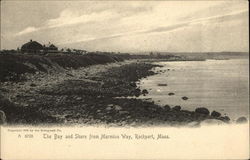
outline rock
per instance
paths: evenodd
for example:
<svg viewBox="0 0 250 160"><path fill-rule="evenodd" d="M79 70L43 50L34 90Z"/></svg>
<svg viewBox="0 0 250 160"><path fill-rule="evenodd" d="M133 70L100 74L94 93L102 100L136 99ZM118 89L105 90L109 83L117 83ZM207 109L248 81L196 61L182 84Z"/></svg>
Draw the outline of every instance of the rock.
<svg viewBox="0 0 250 160"><path fill-rule="evenodd" d="M175 94L171 92L167 94L170 96L175 95Z"/></svg>
<svg viewBox="0 0 250 160"><path fill-rule="evenodd" d="M25 104L22 106L26 107L29 107L29 104Z"/></svg>
<svg viewBox="0 0 250 160"><path fill-rule="evenodd" d="M0 111L0 125L5 124L6 124L7 120L6 122L6 117L5 113L1 110Z"/></svg>
<svg viewBox="0 0 250 160"><path fill-rule="evenodd" d="M236 122L236 123L240 124L243 123L247 123L248 121L246 117L241 117L237 119Z"/></svg>
<svg viewBox="0 0 250 160"><path fill-rule="evenodd" d="M181 98L184 100L188 100L188 97L185 96Z"/></svg>
<svg viewBox="0 0 250 160"><path fill-rule="evenodd" d="M218 111L213 111L211 114L211 116L216 118L221 116L221 113L217 112Z"/></svg>
<svg viewBox="0 0 250 160"><path fill-rule="evenodd" d="M200 125L200 123L196 121L191 122L187 123L187 125L185 126L190 127L199 127Z"/></svg>
<svg viewBox="0 0 250 160"><path fill-rule="evenodd" d="M119 111L119 114L129 114L129 112L127 111Z"/></svg>
<svg viewBox="0 0 250 160"><path fill-rule="evenodd" d="M130 116L125 117L128 119L129 119L132 117Z"/></svg>
<svg viewBox="0 0 250 160"><path fill-rule="evenodd" d="M203 120L200 124L201 125L220 125L225 124L223 121L214 119L205 119L207 120Z"/></svg>
<svg viewBox="0 0 250 160"><path fill-rule="evenodd" d="M66 119L71 118L74 116L72 115L66 115L65 117Z"/></svg>
<svg viewBox="0 0 250 160"><path fill-rule="evenodd" d="M169 105L166 105L163 107L165 111L170 111L171 109Z"/></svg>
<svg viewBox="0 0 250 160"><path fill-rule="evenodd" d="M126 125L126 121L122 121L121 124L122 126Z"/></svg>
<svg viewBox="0 0 250 160"><path fill-rule="evenodd" d="M118 111L122 110L122 107L118 105L115 105L114 108L114 110Z"/></svg>
<svg viewBox="0 0 250 160"><path fill-rule="evenodd" d="M73 75L69 73L66 73L67 76L73 77Z"/></svg>
<svg viewBox="0 0 250 160"><path fill-rule="evenodd" d="M181 106L176 106L171 109L175 111L180 111L181 110Z"/></svg>
<svg viewBox="0 0 250 160"><path fill-rule="evenodd" d="M81 97L77 97L76 100L82 100L82 98Z"/></svg>
<svg viewBox="0 0 250 160"><path fill-rule="evenodd" d="M143 95L148 94L148 91L145 89L143 89L142 92Z"/></svg>
<svg viewBox="0 0 250 160"><path fill-rule="evenodd" d="M140 89L138 87L136 90L135 88L135 93L134 93L136 97L139 97L141 93Z"/></svg>
<svg viewBox="0 0 250 160"><path fill-rule="evenodd" d="M131 82L130 84L131 85L129 86L136 87L136 83L135 82Z"/></svg>
<svg viewBox="0 0 250 160"><path fill-rule="evenodd" d="M31 87L35 87L37 85L33 83L30 84Z"/></svg>
<svg viewBox="0 0 250 160"><path fill-rule="evenodd" d="M14 102L15 105L20 105L20 103L18 102Z"/></svg>
<svg viewBox="0 0 250 160"><path fill-rule="evenodd" d="M167 86L167 84L158 84L158 86Z"/></svg>
<svg viewBox="0 0 250 160"><path fill-rule="evenodd" d="M197 108L196 107L195 112L200 114L209 115L209 110L207 108L201 107L202 108Z"/></svg>
<svg viewBox="0 0 250 160"><path fill-rule="evenodd" d="M129 125L133 126L136 126L136 122L133 122Z"/></svg>
<svg viewBox="0 0 250 160"><path fill-rule="evenodd" d="M29 102L35 102L37 100L33 99L29 99Z"/></svg>
<svg viewBox="0 0 250 160"><path fill-rule="evenodd" d="M223 117L219 117L218 119L223 121L227 123L230 121L230 118L227 116Z"/></svg>
<svg viewBox="0 0 250 160"><path fill-rule="evenodd" d="M109 106L105 109L108 111L112 110L112 107Z"/></svg>

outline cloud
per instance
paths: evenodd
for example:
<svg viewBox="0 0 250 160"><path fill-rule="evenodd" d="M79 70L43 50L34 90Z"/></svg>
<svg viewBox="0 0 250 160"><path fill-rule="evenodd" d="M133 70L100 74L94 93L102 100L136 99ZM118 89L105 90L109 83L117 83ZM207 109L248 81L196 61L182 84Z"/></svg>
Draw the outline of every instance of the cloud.
<svg viewBox="0 0 250 160"><path fill-rule="evenodd" d="M171 8L167 7L164 3L151 3L147 2L145 3L114 3L107 6L105 5L100 5L103 7L97 11L84 12L84 10L71 8L62 10L57 18L49 19L44 22L42 26L37 28L33 27L28 27L21 31L16 34L18 36L34 32L40 30L50 29L54 28L63 27L73 26L81 24L94 23L98 25L104 25L101 23L107 23L108 20L112 19L112 24L119 27L116 32L122 29L127 28L127 32L129 30L134 31L140 29L148 30L152 29L154 30L156 26L163 26L162 30L170 29L175 26L178 21L176 21L177 17L181 14L186 14L187 11L200 9L203 8L207 8L207 5L203 6L198 3L192 6L192 8L184 5L182 11L178 10L181 5L177 2L172 2L168 5L171 5ZM174 26L168 26L166 27L162 25L171 25L174 24ZM186 8L190 8L187 10ZM161 30L160 28L157 30Z"/></svg>
<svg viewBox="0 0 250 160"><path fill-rule="evenodd" d="M40 30L50 29L55 28L69 26L80 24L84 24L92 22L101 23L110 19L118 17L118 16L119 15L114 12L109 11L95 12L89 14L85 14L81 15L68 9L66 9L61 12L59 17L54 19L50 19L45 22L44 26L38 28L32 27L28 27L21 31L16 34L18 36L19 36L30 33Z"/></svg>
<svg viewBox="0 0 250 160"><path fill-rule="evenodd" d="M52 28L65 26L78 24L82 23L95 22L99 22L110 19L110 18L114 18L116 15L115 13L108 11L104 11L97 13L96 12L88 14L78 15L69 10L64 10L60 15L58 18L54 19L50 19L46 24L47 28Z"/></svg>
<svg viewBox="0 0 250 160"><path fill-rule="evenodd" d="M239 10L241 11L236 11L231 13L220 15L212 16L204 18L201 18L190 21L192 23L207 22L213 22L211 21L216 22L228 21L232 20L237 19L248 13L248 10Z"/></svg>
<svg viewBox="0 0 250 160"><path fill-rule="evenodd" d="M248 13L248 9L243 4L233 5L222 2L192 2L192 4L188 2L151 2L115 2L111 1L107 3L97 2L88 2L74 3L74 5L69 5L68 9L61 8L55 11L53 15L47 14L44 19L35 18L34 22L27 24L21 32L19 27L14 33L20 30L16 35L21 37L14 37L21 39L24 34L27 37L37 38L38 40L45 41L50 40L59 45L76 46L75 44L79 44L79 48L85 48L85 47L98 49L94 44L98 44L104 48L105 45L115 48L125 48L124 44L135 49L140 48L144 43L153 48L161 48L161 44L166 47L165 43L169 40L179 35L181 37L186 34L186 39L190 40L196 34L198 38L203 36L202 41L198 43L189 41L188 51L191 46L199 47L209 37L204 37L206 32L212 35L216 35L215 29L226 28L230 28L234 25L240 28L237 30L242 30L243 23L245 24ZM182 37L177 40L183 42ZM219 47L220 41L216 40ZM230 34L224 34L230 38ZM177 42L176 47L181 43ZM151 45L150 43L155 44L155 46Z"/></svg>
<svg viewBox="0 0 250 160"><path fill-rule="evenodd" d="M40 29L38 28L32 27L28 27L23 30L17 33L16 35L19 36L33 32L37 31Z"/></svg>
<svg viewBox="0 0 250 160"><path fill-rule="evenodd" d="M189 23L187 22L185 23L176 24L172 25L159 27L154 29L145 31L146 32L140 32L143 33L147 33L160 32L164 32L171 31L176 29L185 27L189 25Z"/></svg>
<svg viewBox="0 0 250 160"><path fill-rule="evenodd" d="M244 15L248 13L248 11L246 10L241 10L243 11L238 11L228 14L213 16L208 17L204 18L200 18L185 22L175 24L166 26L164 26L149 30L141 33L146 33L161 32L165 32L174 30L179 28L188 27L188 26L194 24L203 23L217 22L222 23L224 21L229 21L233 20L238 19Z"/></svg>
<svg viewBox="0 0 250 160"><path fill-rule="evenodd" d="M203 24L217 22L221 23L224 21L229 21L233 20L238 19L243 15L248 13L248 11L246 10L241 10L243 11L238 11L230 13L231 14L226 14L201 18L194 19L186 22L182 22L164 26L156 27L155 27L152 29L142 29L125 32L113 34L105 36L88 38L80 39L79 39L75 42L69 42L71 43L90 42L102 40L105 40L117 38L129 36L134 36L142 34L147 34L164 32L168 32L176 30L182 28L188 27L191 25L193 25L201 23Z"/></svg>

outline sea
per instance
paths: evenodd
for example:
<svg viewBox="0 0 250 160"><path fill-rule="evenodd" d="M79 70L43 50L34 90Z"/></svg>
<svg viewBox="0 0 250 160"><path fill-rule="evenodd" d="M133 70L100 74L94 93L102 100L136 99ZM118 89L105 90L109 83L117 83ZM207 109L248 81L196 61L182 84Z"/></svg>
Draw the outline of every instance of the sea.
<svg viewBox="0 0 250 160"><path fill-rule="evenodd" d="M219 111L223 115L229 116L233 121L242 116L249 117L249 60L247 59L212 60L200 61L167 61L154 63L164 66L162 67L157 67L152 70L158 74L140 80L139 85L141 89L147 89L149 93L145 96L141 96L138 98L146 99L150 99L161 106L168 105L172 107L179 105L183 109L193 111L198 107L205 107L211 111ZM183 97L187 97L187 100L183 100Z"/></svg>

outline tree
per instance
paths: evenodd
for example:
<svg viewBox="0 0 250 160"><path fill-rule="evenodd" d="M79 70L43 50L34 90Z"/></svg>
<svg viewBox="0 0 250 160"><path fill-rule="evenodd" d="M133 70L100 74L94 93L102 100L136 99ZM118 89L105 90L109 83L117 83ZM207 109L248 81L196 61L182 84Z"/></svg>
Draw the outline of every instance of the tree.
<svg viewBox="0 0 250 160"><path fill-rule="evenodd" d="M69 53L71 53L71 49L69 47L66 51Z"/></svg>

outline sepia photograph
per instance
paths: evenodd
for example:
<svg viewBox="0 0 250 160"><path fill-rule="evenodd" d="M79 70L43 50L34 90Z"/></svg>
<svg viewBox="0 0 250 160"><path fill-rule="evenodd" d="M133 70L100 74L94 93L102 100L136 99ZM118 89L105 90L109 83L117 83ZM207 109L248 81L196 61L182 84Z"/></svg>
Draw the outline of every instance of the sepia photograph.
<svg viewBox="0 0 250 160"><path fill-rule="evenodd" d="M249 15L248 0L225 1L106 1L74 0L70 1L26 0L1 0L1 15L0 76L0 135L1 139L0 158L5 159L45 159L47 155L60 159L80 158L103 159L150 159L154 158L163 159L173 158L202 159L249 158ZM50 146L63 146L58 141L71 143L64 139L72 139L71 149L62 148L59 154L49 152ZM32 144L46 150L46 154L36 157L30 155L39 153L35 147L28 146ZM177 152L173 154L163 154L163 148L167 146ZM83 149L87 148L89 154L78 154L80 149L72 150L79 147ZM159 155L154 155L155 150L150 150L151 145L159 148ZM178 147L183 145L194 153L187 153ZM220 148L209 155L207 151L214 147ZM97 138L103 147L91 147L91 144L98 146ZM110 146L116 154L107 153ZM11 155L12 150L17 151L19 156ZM197 145L192 140L197 133ZM68 157L64 155L66 151L73 154ZM192 135L185 145L186 136ZM126 156L124 148L129 149ZM143 143L147 154L142 149ZM112 145L118 142L122 145ZM72 131L72 135L65 134ZM55 141L48 142L48 138Z"/></svg>

